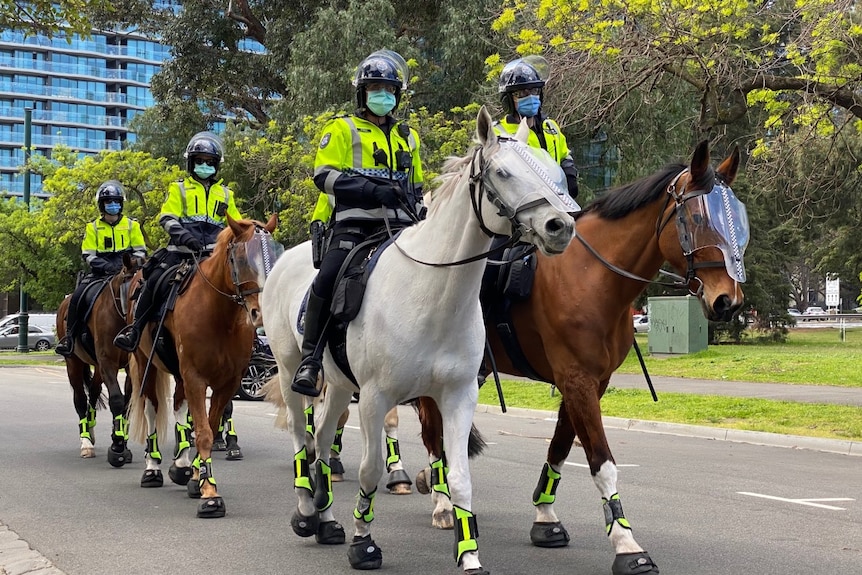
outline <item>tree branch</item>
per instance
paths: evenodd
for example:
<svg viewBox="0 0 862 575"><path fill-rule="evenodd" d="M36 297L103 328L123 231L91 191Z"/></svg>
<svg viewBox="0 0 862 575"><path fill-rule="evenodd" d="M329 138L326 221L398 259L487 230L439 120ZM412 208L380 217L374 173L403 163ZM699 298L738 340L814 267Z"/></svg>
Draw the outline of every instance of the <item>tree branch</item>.
<svg viewBox="0 0 862 575"><path fill-rule="evenodd" d="M787 90L802 91L819 97L849 111L855 117L862 118L862 97L851 89L821 82L800 78L759 74L741 86L740 90L743 94L756 89Z"/></svg>
<svg viewBox="0 0 862 575"><path fill-rule="evenodd" d="M266 46L266 36L267 32L266 28L252 11L247 0L230 0L227 8L226 15L233 20L243 24L245 28L245 35L254 39L262 45ZM239 13L234 11L234 2L236 2Z"/></svg>

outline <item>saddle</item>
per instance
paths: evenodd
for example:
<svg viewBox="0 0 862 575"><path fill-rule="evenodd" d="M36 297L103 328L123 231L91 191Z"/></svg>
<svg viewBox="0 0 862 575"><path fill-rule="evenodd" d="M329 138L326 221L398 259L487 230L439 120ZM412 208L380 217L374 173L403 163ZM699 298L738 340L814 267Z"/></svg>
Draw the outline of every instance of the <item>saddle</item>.
<svg viewBox="0 0 862 575"><path fill-rule="evenodd" d="M173 310L179 295L185 292L197 268L188 261L184 261L179 264L167 268L152 288L155 301L162 301L157 312L158 321L150 323L151 334L154 339L155 352L163 363L174 376L179 376L179 360L174 340L170 332L166 329L159 327L167 313Z"/></svg>
<svg viewBox="0 0 862 575"><path fill-rule="evenodd" d="M87 281L78 304L78 312L80 319L78 325L82 326L79 335L79 340L90 357L95 357L95 345L94 335L88 326L89 320L96 302L104 288L110 284L113 276L107 276L103 277L95 277Z"/></svg>

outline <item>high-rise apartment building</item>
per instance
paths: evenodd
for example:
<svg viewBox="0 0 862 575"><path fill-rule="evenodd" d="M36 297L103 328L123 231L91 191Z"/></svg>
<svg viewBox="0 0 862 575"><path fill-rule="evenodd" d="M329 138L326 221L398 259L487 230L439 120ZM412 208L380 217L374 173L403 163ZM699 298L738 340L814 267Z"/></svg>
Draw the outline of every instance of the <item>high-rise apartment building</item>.
<svg viewBox="0 0 862 575"><path fill-rule="evenodd" d="M170 48L132 32L98 33L85 40L75 35L69 43L65 38L27 37L18 32L4 31L0 33L0 195L21 195L25 186L20 168L24 161L25 108L32 108L31 142L35 153L49 155L54 145L63 144L83 154L96 153L102 150L118 150L135 136L128 129L129 120L154 103L150 89L150 80L170 54ZM34 174L31 178L31 194L39 194L42 183Z"/></svg>

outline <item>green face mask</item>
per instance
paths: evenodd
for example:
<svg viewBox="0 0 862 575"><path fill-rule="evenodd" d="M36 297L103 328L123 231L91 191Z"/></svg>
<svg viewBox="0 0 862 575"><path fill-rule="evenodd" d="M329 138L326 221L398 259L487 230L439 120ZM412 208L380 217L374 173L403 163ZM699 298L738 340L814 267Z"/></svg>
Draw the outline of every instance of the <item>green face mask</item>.
<svg viewBox="0 0 862 575"><path fill-rule="evenodd" d="M199 177L204 180L209 178L215 174L216 168L208 165L204 163L205 164L196 164L193 171Z"/></svg>

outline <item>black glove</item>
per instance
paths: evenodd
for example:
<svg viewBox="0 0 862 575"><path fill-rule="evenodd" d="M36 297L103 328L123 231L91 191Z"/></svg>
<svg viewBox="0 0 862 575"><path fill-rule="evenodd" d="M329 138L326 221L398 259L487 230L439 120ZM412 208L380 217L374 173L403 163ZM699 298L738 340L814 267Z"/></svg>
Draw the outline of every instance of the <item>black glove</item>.
<svg viewBox="0 0 862 575"><path fill-rule="evenodd" d="M573 165L568 165L562 167L564 173L566 177L567 185L569 194L573 199L577 198L579 192L578 179L578 169Z"/></svg>
<svg viewBox="0 0 862 575"><path fill-rule="evenodd" d="M189 237L184 241L184 245L194 252L201 252L204 250L204 246L201 241L200 241L195 237L190 234L189 233Z"/></svg>
<svg viewBox="0 0 862 575"><path fill-rule="evenodd" d="M397 186L389 184L379 184L374 187L372 192L375 199L383 205L390 208L395 208L399 207L399 200L402 195L402 190Z"/></svg>

